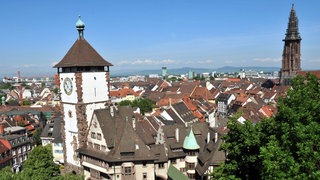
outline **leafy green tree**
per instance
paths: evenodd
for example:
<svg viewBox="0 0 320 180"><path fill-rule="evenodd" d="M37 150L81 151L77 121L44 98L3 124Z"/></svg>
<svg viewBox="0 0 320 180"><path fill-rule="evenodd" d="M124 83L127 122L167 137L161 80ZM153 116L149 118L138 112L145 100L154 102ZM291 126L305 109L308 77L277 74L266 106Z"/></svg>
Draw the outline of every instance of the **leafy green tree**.
<svg viewBox="0 0 320 180"><path fill-rule="evenodd" d="M194 80L201 80L201 81L205 80L205 78L198 75L199 76L194 77Z"/></svg>
<svg viewBox="0 0 320 180"><path fill-rule="evenodd" d="M82 175L78 175L71 173L67 173L69 174L65 174L56 178L58 180L83 180L84 178L84 176Z"/></svg>
<svg viewBox="0 0 320 180"><path fill-rule="evenodd" d="M119 106L127 106L131 105L131 101L127 100L122 100L124 101L119 102Z"/></svg>
<svg viewBox="0 0 320 180"><path fill-rule="evenodd" d="M22 120L18 122L18 126L23 127L25 127L25 124L23 120Z"/></svg>
<svg viewBox="0 0 320 180"><path fill-rule="evenodd" d="M16 87L13 86L9 83L1 83L0 85L0 89L7 89L12 90Z"/></svg>
<svg viewBox="0 0 320 180"><path fill-rule="evenodd" d="M7 166L0 170L0 180L12 180L16 177L14 177L14 173L12 171L10 166Z"/></svg>
<svg viewBox="0 0 320 180"><path fill-rule="evenodd" d="M4 168L0 170L0 180L34 180L32 179L39 180L45 179L62 180L83 180L85 176L81 175L78 175L70 173L61 175L60 174L59 166L53 162L53 159L50 145L46 145L48 146L38 146L32 150L32 151L29 155L28 160L23 164L23 168L22 172L17 173L17 174L13 172L9 166Z"/></svg>
<svg viewBox="0 0 320 180"><path fill-rule="evenodd" d="M143 115L147 112L151 112L155 104L151 99L137 98L139 99L134 100L131 105L133 107L139 107L142 115Z"/></svg>
<svg viewBox="0 0 320 180"><path fill-rule="evenodd" d="M36 144L37 145L41 145L42 144L40 136L42 132L42 129L38 128L36 128L35 132L32 137L33 137L35 145Z"/></svg>
<svg viewBox="0 0 320 180"><path fill-rule="evenodd" d="M122 106L126 106L130 105L132 107L139 107L141 112L142 115L143 113L143 115L147 112L151 112L153 107L154 107L155 103L151 100L150 99L138 98L133 101L125 100L120 102L119 105Z"/></svg>
<svg viewBox="0 0 320 180"><path fill-rule="evenodd" d="M212 179L229 179L233 178L246 179L319 179L320 175L320 142L320 84L317 78L311 74L307 74L306 77L298 76L292 80L292 89L289 90L286 98L280 99L278 106L278 114L273 118L263 120L254 126L248 122L244 124L237 123L235 119L231 118L228 124L229 132L224 138L226 143L221 148L227 152L227 159L224 164L217 168L212 175Z"/></svg>
<svg viewBox="0 0 320 180"><path fill-rule="evenodd" d="M255 127L251 121L247 121L243 124L239 124L237 120L240 116L240 112L238 115L230 118L228 124L229 131L228 135L223 137L226 143L222 145L221 149L228 152L228 157L223 166L223 168L218 169L219 172L214 173L212 178L220 178L231 179L235 178L246 179L251 178L255 179L259 177L259 170L261 167L261 162L259 158L260 138L258 128Z"/></svg>
<svg viewBox="0 0 320 180"><path fill-rule="evenodd" d="M58 94L60 90L58 89L60 88L56 88L52 91L56 94Z"/></svg>
<svg viewBox="0 0 320 180"><path fill-rule="evenodd" d="M22 178L31 179L50 179L59 175L60 173L59 166L53 162L52 148L50 144L46 146L38 146L33 149L30 153L28 158L25 162L24 161L22 173L18 175Z"/></svg>
<svg viewBox="0 0 320 180"><path fill-rule="evenodd" d="M167 81L174 82L175 82L179 79L177 77L173 76L169 78L168 77Z"/></svg>
<svg viewBox="0 0 320 180"><path fill-rule="evenodd" d="M26 106L30 106L31 104L32 103L28 100L23 100L23 105Z"/></svg>

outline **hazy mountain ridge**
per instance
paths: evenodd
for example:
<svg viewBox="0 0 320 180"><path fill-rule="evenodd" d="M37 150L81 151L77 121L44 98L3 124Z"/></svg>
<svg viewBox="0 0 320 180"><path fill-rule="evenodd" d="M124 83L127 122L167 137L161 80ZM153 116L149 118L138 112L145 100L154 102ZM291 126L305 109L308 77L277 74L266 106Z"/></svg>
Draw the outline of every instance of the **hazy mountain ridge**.
<svg viewBox="0 0 320 180"><path fill-rule="evenodd" d="M190 71L197 73L206 73L204 72L210 73L215 71L216 73L239 72L241 68L242 69L246 71L252 70L253 71L258 71L258 72L262 71L267 72L280 71L280 67L269 67L251 66L243 67L227 66L223 66L225 67L215 68L194 68L190 67L176 68L172 68L174 69L167 68L167 73L170 74L186 74ZM127 72L129 71L123 72L110 72L111 76L119 76L138 75L161 74L162 72L160 67L159 69L135 71Z"/></svg>
<svg viewBox="0 0 320 180"><path fill-rule="evenodd" d="M280 67L271 67L249 66L243 67L227 66L223 66L225 67L215 68L195 68L189 67L175 68L171 68L173 69L167 68L168 75L169 74L186 74L190 71L197 73L203 73L205 72L210 73L214 71L218 73L226 72L239 72L241 68L242 69L246 71L252 70L260 72L260 71L269 72L276 71L280 71ZM119 70L115 71L111 69L110 68L110 73L111 77L120 76L138 75L161 74L161 68L157 69L149 70ZM57 71L43 72L26 72L22 70L21 75L22 73L22 77L53 77L56 72ZM1 73L0 71L0 78L17 76L17 72L7 73Z"/></svg>

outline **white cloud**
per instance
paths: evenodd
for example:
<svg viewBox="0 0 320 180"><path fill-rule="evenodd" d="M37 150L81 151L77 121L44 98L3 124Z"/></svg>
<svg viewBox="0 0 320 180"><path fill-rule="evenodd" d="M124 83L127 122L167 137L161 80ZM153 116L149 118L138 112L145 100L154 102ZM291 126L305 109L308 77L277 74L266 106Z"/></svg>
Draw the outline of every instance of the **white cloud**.
<svg viewBox="0 0 320 180"><path fill-rule="evenodd" d="M54 62L53 62L50 64L52 68L54 66L59 62L56 61Z"/></svg>
<svg viewBox="0 0 320 180"><path fill-rule="evenodd" d="M281 58L272 58L266 57L268 58L254 58L253 61L260 62L280 62L281 60Z"/></svg>
<svg viewBox="0 0 320 180"><path fill-rule="evenodd" d="M232 61L230 60L228 60L223 62L226 64L232 64Z"/></svg>
<svg viewBox="0 0 320 180"><path fill-rule="evenodd" d="M11 66L14 68L28 68L39 67L39 65L37 64L25 64L21 65L17 65Z"/></svg>
<svg viewBox="0 0 320 180"><path fill-rule="evenodd" d="M180 62L178 61L169 59L163 60L153 60L149 59L141 60L139 59L131 62L129 61L121 61L117 64L120 65L128 65L126 64L133 65L162 65L177 64Z"/></svg>
<svg viewBox="0 0 320 180"><path fill-rule="evenodd" d="M213 63L213 60L202 60L204 61L199 61L199 64L209 64Z"/></svg>
<svg viewBox="0 0 320 180"><path fill-rule="evenodd" d="M117 63L119 64L117 65L123 65L130 64L130 62L128 61L121 61Z"/></svg>

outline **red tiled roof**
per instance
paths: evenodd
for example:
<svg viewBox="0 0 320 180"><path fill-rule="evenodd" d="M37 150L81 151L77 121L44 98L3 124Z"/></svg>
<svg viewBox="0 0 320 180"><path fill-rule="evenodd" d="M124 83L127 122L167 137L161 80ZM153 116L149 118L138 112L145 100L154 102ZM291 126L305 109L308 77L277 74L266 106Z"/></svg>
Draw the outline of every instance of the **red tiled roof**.
<svg viewBox="0 0 320 180"><path fill-rule="evenodd" d="M110 91L110 96L113 97L126 97L128 95L134 95L135 97L139 96L139 94L135 92L131 89L127 88L125 88L123 89Z"/></svg>
<svg viewBox="0 0 320 180"><path fill-rule="evenodd" d="M197 108L192 102L189 98L183 98L183 100L188 108L189 110L193 111L197 110Z"/></svg>
<svg viewBox="0 0 320 180"><path fill-rule="evenodd" d="M162 106L166 106L170 105L171 102L171 105L175 104L181 101L181 99L175 99L167 98L163 98L159 100L156 104L161 107Z"/></svg>
<svg viewBox="0 0 320 180"><path fill-rule="evenodd" d="M319 79L320 79L320 70L314 70L312 71L302 71L298 72L298 74L303 76L306 77L306 74L309 73L313 74L314 75Z"/></svg>
<svg viewBox="0 0 320 180"><path fill-rule="evenodd" d="M273 114L272 110L267 107L269 106L264 106L258 111L260 112L264 115L263 116L269 117L273 116Z"/></svg>
<svg viewBox="0 0 320 180"><path fill-rule="evenodd" d="M196 87L190 96L191 98L196 99L201 98L207 100L213 100L214 98L210 91L205 87Z"/></svg>
<svg viewBox="0 0 320 180"><path fill-rule="evenodd" d="M263 99L270 99L278 93L274 92L266 92L263 97Z"/></svg>
<svg viewBox="0 0 320 180"><path fill-rule="evenodd" d="M239 78L229 78L225 81L230 82L240 82L242 80Z"/></svg>
<svg viewBox="0 0 320 180"><path fill-rule="evenodd" d="M237 104L240 103L238 104L243 105L246 101L247 103L248 97L244 96L240 96L236 98L235 103Z"/></svg>
<svg viewBox="0 0 320 180"><path fill-rule="evenodd" d="M199 119L200 122L201 120L201 122L205 121L203 114L202 115L199 111L195 111L194 113L193 111L193 115Z"/></svg>
<svg viewBox="0 0 320 180"><path fill-rule="evenodd" d="M11 146L8 140L2 139L0 139L0 141L6 148L11 149Z"/></svg>
<svg viewBox="0 0 320 180"><path fill-rule="evenodd" d="M32 131L36 129L30 124L24 127L29 131Z"/></svg>
<svg viewBox="0 0 320 180"><path fill-rule="evenodd" d="M36 111L49 112L56 111L58 110L54 107L48 106L44 105L46 106L42 106L41 108L37 107L23 106L0 106L0 111L5 112L10 111L14 109L17 109L19 111Z"/></svg>

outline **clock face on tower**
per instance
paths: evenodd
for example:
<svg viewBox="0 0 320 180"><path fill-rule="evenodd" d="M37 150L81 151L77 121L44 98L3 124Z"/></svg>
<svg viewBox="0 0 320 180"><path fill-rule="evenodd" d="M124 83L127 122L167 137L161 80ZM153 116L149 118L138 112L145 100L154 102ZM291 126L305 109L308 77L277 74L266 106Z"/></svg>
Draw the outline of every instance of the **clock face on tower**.
<svg viewBox="0 0 320 180"><path fill-rule="evenodd" d="M65 78L63 85L65 93L68 95L71 95L73 88L72 82L70 78L66 77L68 78Z"/></svg>

